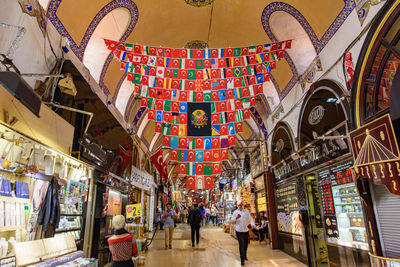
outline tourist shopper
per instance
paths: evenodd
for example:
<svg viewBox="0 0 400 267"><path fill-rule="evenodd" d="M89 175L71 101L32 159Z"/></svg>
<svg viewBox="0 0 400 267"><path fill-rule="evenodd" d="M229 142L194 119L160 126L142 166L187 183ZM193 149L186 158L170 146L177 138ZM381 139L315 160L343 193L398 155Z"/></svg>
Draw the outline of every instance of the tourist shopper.
<svg viewBox="0 0 400 267"><path fill-rule="evenodd" d="M200 234L200 225L202 221L202 216L200 211L198 208L198 204L194 204L192 209L190 210L188 218L188 224L190 224L191 228L191 235L192 247L196 246L195 245L195 234L196 236L196 244L199 244Z"/></svg>
<svg viewBox="0 0 400 267"><path fill-rule="evenodd" d="M162 219L162 213L161 209L158 209L156 214L155 219L156 227L158 228L159 225L161 231L162 229L163 231L163 227L164 223Z"/></svg>
<svg viewBox="0 0 400 267"><path fill-rule="evenodd" d="M172 209L171 204L167 204L167 208L163 214L162 219L164 220L165 236L165 248L168 249L172 249L172 244L174 228L174 220L178 219L177 218L177 215L175 211Z"/></svg>
<svg viewBox="0 0 400 267"><path fill-rule="evenodd" d="M138 254L138 250L137 246L136 241L133 235L128 233L124 228L125 224L125 217L122 215L116 215L112 221L113 226L115 230L115 234L112 237L108 238L109 249L112 255L112 267L133 267L134 265L132 260L132 256L136 257Z"/></svg>
<svg viewBox="0 0 400 267"><path fill-rule="evenodd" d="M232 223L235 223L235 228L237 239L239 244L239 248L241 263L241 265L244 265L245 261L246 259L247 261L247 252L249 236L249 230L248 225L250 221L250 223L252 230L255 226L255 224L253 219L250 214L247 210L243 208L243 204L242 201L238 201L237 204L238 209L233 212L231 220Z"/></svg>
<svg viewBox="0 0 400 267"><path fill-rule="evenodd" d="M215 205L216 204L212 205L211 212L211 218L213 225L214 226L218 225L217 215L217 211L218 211Z"/></svg>
<svg viewBox="0 0 400 267"><path fill-rule="evenodd" d="M205 216L205 209L203 203L200 203L200 205L199 209L201 213L202 217L202 220L201 225L204 226Z"/></svg>
<svg viewBox="0 0 400 267"><path fill-rule="evenodd" d="M206 221L206 225L209 225L209 223L211 215L211 211L209 207L209 205L207 205L205 210L205 214L206 218L205 216Z"/></svg>

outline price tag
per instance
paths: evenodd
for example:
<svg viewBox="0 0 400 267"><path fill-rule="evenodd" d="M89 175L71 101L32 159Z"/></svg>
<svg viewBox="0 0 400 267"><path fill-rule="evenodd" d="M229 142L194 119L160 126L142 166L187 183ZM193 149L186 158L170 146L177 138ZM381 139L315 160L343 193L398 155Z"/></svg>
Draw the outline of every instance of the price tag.
<svg viewBox="0 0 400 267"><path fill-rule="evenodd" d="M142 207L140 203L139 204L135 204L129 205L126 206L126 217L127 219L132 218L141 217L142 215Z"/></svg>

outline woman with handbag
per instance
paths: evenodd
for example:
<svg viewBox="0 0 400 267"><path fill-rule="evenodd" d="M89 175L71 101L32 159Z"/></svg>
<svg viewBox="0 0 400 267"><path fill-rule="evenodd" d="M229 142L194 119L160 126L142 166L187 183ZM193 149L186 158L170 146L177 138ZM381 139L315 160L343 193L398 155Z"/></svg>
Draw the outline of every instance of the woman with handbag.
<svg viewBox="0 0 400 267"><path fill-rule="evenodd" d="M133 267L134 265L132 260L132 256L136 257L138 254L138 250L135 238L132 234L128 233L124 228L125 224L125 217L122 215L117 215L112 219L113 226L115 230L115 234L111 237L108 240L110 252L111 252L113 261L111 267Z"/></svg>

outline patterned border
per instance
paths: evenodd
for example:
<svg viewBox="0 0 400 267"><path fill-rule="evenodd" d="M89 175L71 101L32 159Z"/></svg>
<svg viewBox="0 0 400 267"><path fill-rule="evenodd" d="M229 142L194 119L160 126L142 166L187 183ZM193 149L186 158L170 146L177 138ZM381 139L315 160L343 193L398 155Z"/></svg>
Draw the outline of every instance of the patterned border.
<svg viewBox="0 0 400 267"><path fill-rule="evenodd" d="M286 3L280 2L276 2L272 3L265 7L261 17L261 22L263 26L265 31L272 42L278 41L274 34L273 34L269 23L270 17L274 12L279 11L283 11L288 13L298 20L298 21L307 33L317 52L318 55L341 26L350 14L355 7L354 0L344 0L345 6L343 9L320 40L318 38L309 23L299 11L290 5ZM285 52L285 58L288 62L293 74L293 77L281 93L279 89L276 82L271 75L271 79L274 84L275 85L281 100L285 97L294 86L298 79L298 75L297 70L294 64L289 55Z"/></svg>
<svg viewBox="0 0 400 267"><path fill-rule="evenodd" d="M57 16L56 12L60 5L62 0L51 0L47 12L47 16L52 23L60 34L68 39L70 48L78 58L82 61L86 47L94 31L100 22L108 13L117 8L126 8L130 12L131 20L125 32L119 41L124 42L133 30L138 20L139 16L138 8L134 2L130 0L115 0L109 3L100 10L94 18L87 29L83 38L79 46L75 42ZM105 94L109 96L109 90L104 84L103 80L107 70L112 58L112 54L110 53L103 67L100 77L99 84ZM123 81L124 77L119 82Z"/></svg>

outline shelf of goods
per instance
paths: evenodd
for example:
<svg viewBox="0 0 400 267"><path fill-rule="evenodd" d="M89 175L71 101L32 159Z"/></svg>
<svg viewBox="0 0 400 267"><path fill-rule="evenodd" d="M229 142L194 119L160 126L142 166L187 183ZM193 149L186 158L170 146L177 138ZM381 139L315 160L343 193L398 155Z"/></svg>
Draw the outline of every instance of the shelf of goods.
<svg viewBox="0 0 400 267"><path fill-rule="evenodd" d="M126 226L128 232L133 234L135 237L138 249L140 255L145 253L144 245L145 245L147 239L144 236L144 225L139 223L128 223Z"/></svg>

